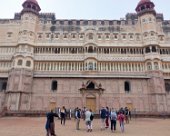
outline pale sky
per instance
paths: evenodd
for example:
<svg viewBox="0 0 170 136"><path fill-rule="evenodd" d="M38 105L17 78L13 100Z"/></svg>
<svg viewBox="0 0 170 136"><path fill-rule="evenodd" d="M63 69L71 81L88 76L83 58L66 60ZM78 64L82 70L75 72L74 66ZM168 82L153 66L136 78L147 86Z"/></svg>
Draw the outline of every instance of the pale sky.
<svg viewBox="0 0 170 136"><path fill-rule="evenodd" d="M56 19L119 19L125 17L126 13L134 13L137 5L140 0L37 0L41 8L41 12L51 12L56 14ZM6 18L10 18L9 19L14 17L14 13L19 12L22 10L22 3L26 0L0 0L1 4L0 5L0 19ZM158 13L163 13L164 15L164 19L169 20L170 20L170 0L152 0L155 4L155 8Z"/></svg>

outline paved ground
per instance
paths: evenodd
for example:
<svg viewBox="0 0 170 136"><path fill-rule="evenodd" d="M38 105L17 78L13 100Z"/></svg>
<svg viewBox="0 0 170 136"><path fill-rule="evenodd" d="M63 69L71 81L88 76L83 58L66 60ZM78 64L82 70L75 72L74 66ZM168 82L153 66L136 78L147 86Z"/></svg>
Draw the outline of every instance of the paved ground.
<svg viewBox="0 0 170 136"><path fill-rule="evenodd" d="M81 120L81 122L80 126L81 130L77 131L75 129L75 121L73 120L69 120L67 121L65 126L60 126L60 121L56 119L55 121L56 125L55 128L57 135L58 136L109 136L113 136L111 135L118 136L170 136L170 119L147 119L144 118L140 119L133 119L130 123L125 125L125 132L123 135L120 131L120 129L118 125L117 126L117 130L115 133L111 133L110 129L109 129L102 131L100 129L100 120L96 119L95 119L93 123L94 129L93 127L93 132L86 132L85 128L85 124L83 120ZM10 117L6 117L4 118L0 118L0 136L45 136L46 132L45 131L44 126L46 119L45 117L38 118Z"/></svg>

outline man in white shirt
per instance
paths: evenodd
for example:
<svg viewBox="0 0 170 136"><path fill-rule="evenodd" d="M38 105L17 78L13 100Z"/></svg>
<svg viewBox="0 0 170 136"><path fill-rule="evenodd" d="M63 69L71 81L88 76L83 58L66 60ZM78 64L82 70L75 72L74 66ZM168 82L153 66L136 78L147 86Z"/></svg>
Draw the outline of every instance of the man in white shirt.
<svg viewBox="0 0 170 136"><path fill-rule="evenodd" d="M87 132L91 132L92 128L91 127L91 120L90 119L91 113L88 108L85 113L85 120L87 128Z"/></svg>

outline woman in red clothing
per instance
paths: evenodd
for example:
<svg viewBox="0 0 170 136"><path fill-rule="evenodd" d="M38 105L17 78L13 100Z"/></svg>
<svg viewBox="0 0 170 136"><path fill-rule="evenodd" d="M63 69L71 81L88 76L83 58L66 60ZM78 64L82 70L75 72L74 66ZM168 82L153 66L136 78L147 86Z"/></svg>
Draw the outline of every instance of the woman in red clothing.
<svg viewBox="0 0 170 136"><path fill-rule="evenodd" d="M121 132L124 132L124 123L125 117L123 113L121 111L118 116L118 119L120 124Z"/></svg>

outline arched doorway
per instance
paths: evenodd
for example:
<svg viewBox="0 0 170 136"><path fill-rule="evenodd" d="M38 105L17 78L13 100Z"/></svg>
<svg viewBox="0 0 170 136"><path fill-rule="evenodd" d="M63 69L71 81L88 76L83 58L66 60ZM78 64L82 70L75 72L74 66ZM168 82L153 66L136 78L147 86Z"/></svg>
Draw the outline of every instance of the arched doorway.
<svg viewBox="0 0 170 136"><path fill-rule="evenodd" d="M97 84L96 82L90 80L86 82L86 84L83 83L82 86L83 87L79 89L81 94L82 94L82 97L83 107L88 107L86 108L93 110L91 111L95 112L99 111L100 107L100 98L103 93L104 89L102 87L101 83Z"/></svg>

